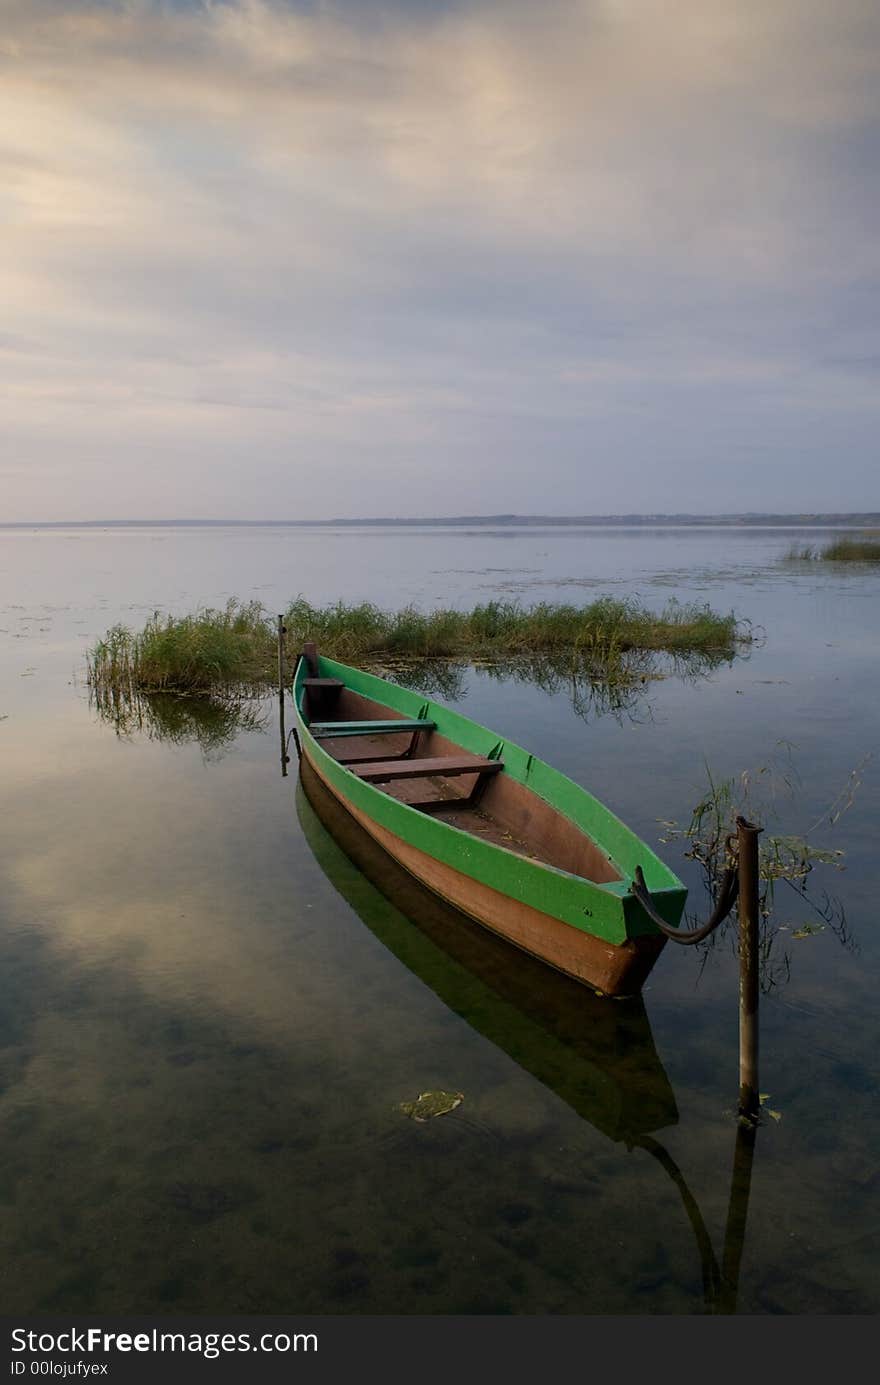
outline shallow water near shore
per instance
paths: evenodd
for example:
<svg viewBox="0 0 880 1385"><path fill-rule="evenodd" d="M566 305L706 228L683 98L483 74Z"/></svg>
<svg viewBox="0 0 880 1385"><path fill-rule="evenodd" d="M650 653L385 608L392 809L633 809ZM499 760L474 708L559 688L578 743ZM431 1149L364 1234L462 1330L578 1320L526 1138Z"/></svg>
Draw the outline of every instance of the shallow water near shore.
<svg viewBox="0 0 880 1385"><path fill-rule="evenodd" d="M878 1065L876 847L880 818L877 705L880 573L784 563L794 531L707 529L302 530L283 528L0 530L0 873L0 1201L6 1233L3 1297L7 1312L703 1313L731 1307L713 1280L730 1220L728 1252L741 1251L736 1307L747 1313L876 1313L880 1297ZM453 918L369 859L347 856L294 773L282 779L276 698L257 708L264 722L207 746L135 731L121 738L90 707L83 677L84 651L118 619L138 628L154 609L182 612L240 597L280 611L291 597L463 606L494 596L582 602L607 592L660 608L672 595L753 621L761 636L747 654L700 677L652 681L623 713L576 707L564 686L552 695L489 668L466 668L456 698L462 711L530 749L597 794L683 875L694 915L708 912L700 874L659 820L686 822L707 781L777 763L794 783L767 829L802 833L824 816L859 768L853 806L810 839L845 852L845 871L816 867L806 901L779 887L772 990L762 1000L761 1087L773 1112L758 1128L745 1207L737 1135L737 965L729 933L710 950L666 947L637 1006L595 998ZM434 1089L464 1094L456 1109L420 1124L400 1108ZM729 1218L734 1159L740 1174Z"/></svg>

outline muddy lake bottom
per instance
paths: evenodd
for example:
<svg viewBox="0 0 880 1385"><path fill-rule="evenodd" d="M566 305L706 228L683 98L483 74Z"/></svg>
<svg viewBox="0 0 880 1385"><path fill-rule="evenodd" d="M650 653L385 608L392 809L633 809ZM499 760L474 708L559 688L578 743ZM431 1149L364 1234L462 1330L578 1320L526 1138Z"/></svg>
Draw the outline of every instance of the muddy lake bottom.
<svg viewBox="0 0 880 1385"><path fill-rule="evenodd" d="M668 670L620 708L471 665L443 698L583 783L658 851L689 886L688 912L703 919L709 907L700 872L662 822L686 824L708 781L748 772L770 802L766 828L844 851L842 870L816 865L805 896L781 883L762 1005L761 1089L768 1097L750 1161L747 1219L739 1234L738 1311L755 1314L874 1314L880 1297L876 844L880 822L877 703L880 572L783 561L794 537L822 544L832 533L778 530L301 530L281 528L0 529L0 872L0 1187L5 1247L2 1293L6 1313L702 1314L718 1307L681 1187L696 1206L717 1263L722 1262L732 1189L742 1208L742 1149L737 1142L737 962L730 930L708 949L665 948L637 1006L596 998L441 914L427 901L346 856L292 771L281 777L277 698L255 707L261 724L199 741L146 722L121 736L91 708L82 676L86 649L117 620L138 628L155 609L183 612L256 597L274 612L300 593L312 601L368 599L389 608L516 598L525 603L636 595L649 607L694 599L752 622L760 636L745 654L697 676ZM460 1105L420 1123L402 1108L432 1090L463 1094Z"/></svg>

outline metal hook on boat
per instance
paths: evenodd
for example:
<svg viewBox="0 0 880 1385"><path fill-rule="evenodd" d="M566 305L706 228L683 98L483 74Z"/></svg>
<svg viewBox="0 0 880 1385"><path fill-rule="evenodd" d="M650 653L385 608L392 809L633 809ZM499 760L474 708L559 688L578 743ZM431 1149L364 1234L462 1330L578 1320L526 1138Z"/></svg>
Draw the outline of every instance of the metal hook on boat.
<svg viewBox="0 0 880 1385"><path fill-rule="evenodd" d="M740 906L741 923L745 913L750 940L749 952L757 949L757 936L758 900L757 883L758 871L757 838L762 829L750 823L740 815L737 819L736 862L725 869L715 909L707 923L692 931L684 933L668 925L659 913L647 888L641 866L635 868L631 892L656 926L666 937L682 945L693 945L702 941L715 931L728 915L739 897L742 882L742 900ZM756 975L752 977L754 958L749 958L748 967L750 988L757 984ZM727 838L728 851L732 851L734 840L732 835Z"/></svg>

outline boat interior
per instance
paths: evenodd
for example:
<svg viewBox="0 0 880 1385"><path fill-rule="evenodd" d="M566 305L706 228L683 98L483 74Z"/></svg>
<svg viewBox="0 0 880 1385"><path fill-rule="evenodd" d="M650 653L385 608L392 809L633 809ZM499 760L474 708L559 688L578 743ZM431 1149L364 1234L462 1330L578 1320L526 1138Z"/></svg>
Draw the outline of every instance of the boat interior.
<svg viewBox="0 0 880 1385"><path fill-rule="evenodd" d="M304 709L312 734L326 752L361 778L395 799L495 845L599 884L619 881L621 876L606 855L581 828L526 786L504 772L503 751L497 758L474 755L440 734L432 720L409 720L393 709L353 691L337 678L305 678Z"/></svg>

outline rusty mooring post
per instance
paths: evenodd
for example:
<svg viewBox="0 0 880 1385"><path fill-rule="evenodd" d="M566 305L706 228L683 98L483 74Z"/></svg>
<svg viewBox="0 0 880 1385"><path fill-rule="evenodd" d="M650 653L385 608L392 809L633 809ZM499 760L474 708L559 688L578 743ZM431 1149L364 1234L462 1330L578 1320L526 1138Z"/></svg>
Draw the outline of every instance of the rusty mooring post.
<svg viewBox="0 0 880 1385"><path fill-rule="evenodd" d="M740 816L736 820L738 836L739 885L740 1022L740 1079L739 1114L753 1120L759 1109L758 1065L759 1037L758 1007L759 1003L759 872L758 839L761 830Z"/></svg>

